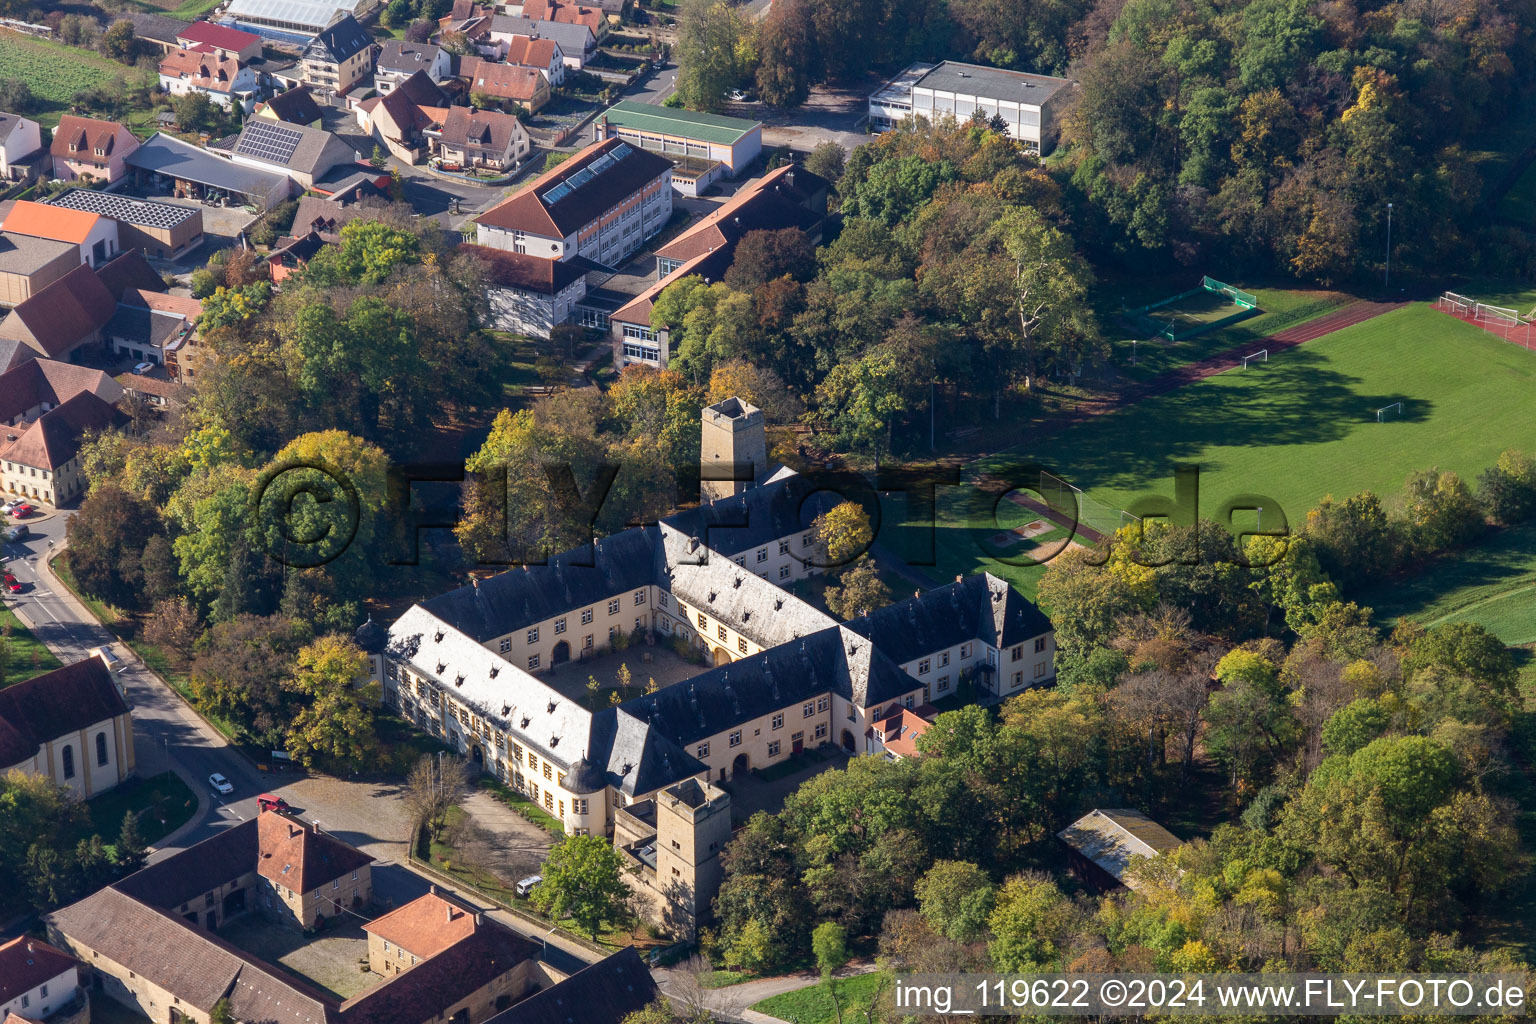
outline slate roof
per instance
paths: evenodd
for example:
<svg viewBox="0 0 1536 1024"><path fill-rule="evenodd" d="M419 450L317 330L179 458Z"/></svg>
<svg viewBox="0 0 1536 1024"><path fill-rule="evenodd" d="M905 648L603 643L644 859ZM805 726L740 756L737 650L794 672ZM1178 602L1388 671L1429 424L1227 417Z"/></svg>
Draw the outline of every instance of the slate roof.
<svg viewBox="0 0 1536 1024"><path fill-rule="evenodd" d="M598 142L534 179L517 193L480 216L477 222L510 230L522 230L538 235L563 237L599 218L602 214L671 170L669 160L614 138ZM601 163L601 171L578 179L579 173Z"/></svg>
<svg viewBox="0 0 1536 1024"><path fill-rule="evenodd" d="M31 758L43 743L128 712L109 670L99 658L90 657L0 690L0 765L7 768Z"/></svg>
<svg viewBox="0 0 1536 1024"><path fill-rule="evenodd" d="M467 243L459 245L459 252L478 257L487 265L489 283L553 296L584 276L584 269L570 261L558 261L504 251Z"/></svg>
<svg viewBox="0 0 1536 1024"><path fill-rule="evenodd" d="M809 529L816 517L836 503L835 495L822 489L808 477L789 473L780 479L763 482L739 494L686 510L662 520L668 527L698 539L717 553L732 557L770 542Z"/></svg>
<svg viewBox="0 0 1536 1024"><path fill-rule="evenodd" d="M264 109L269 110L278 120L289 123L304 125L311 125L322 118L322 113L311 92L308 85L301 85L277 94L266 102Z"/></svg>
<svg viewBox="0 0 1536 1024"><path fill-rule="evenodd" d="M585 54L595 42L592 30L584 25L501 15L491 17L490 32L495 35L526 36L554 39L568 56L579 56Z"/></svg>
<svg viewBox="0 0 1536 1024"><path fill-rule="evenodd" d="M65 465L77 455L86 431L98 431L126 421L126 417L110 404L90 391L79 393L64 403L44 413L21 432L16 441L0 448L0 458L33 468L53 471Z"/></svg>
<svg viewBox="0 0 1536 1024"><path fill-rule="evenodd" d="M26 936L21 936L0 945L0 1004L4 1004L78 966L79 962L74 958L43 941Z"/></svg>
<svg viewBox="0 0 1536 1024"><path fill-rule="evenodd" d="M110 403L121 397L121 388L116 387L111 377L102 371L61 361L46 359L33 359L0 373L0 422L6 422L43 403L55 406L61 405L80 392L92 392Z"/></svg>
<svg viewBox="0 0 1536 1024"><path fill-rule="evenodd" d="M441 47L430 43L418 43L395 39L391 39L384 42L376 61L377 70L395 73L408 74L418 70L424 71L432 66L442 52Z"/></svg>
<svg viewBox="0 0 1536 1024"><path fill-rule="evenodd" d="M566 983L545 989L489 1019L488 1024L579 1024L616 1022L656 1000L660 994L654 980L634 947L627 947L571 976Z"/></svg>
<svg viewBox="0 0 1536 1024"><path fill-rule="evenodd" d="M761 127L761 122L715 114L696 112L622 99L598 116L609 123L637 130L688 138L725 145L732 145L755 129Z"/></svg>
<svg viewBox="0 0 1536 1024"><path fill-rule="evenodd" d="M94 270L84 263L57 280L50 283L13 308L0 324L0 331L8 337L29 337L43 354L49 357L63 356L85 339L101 329L116 311L116 299Z"/></svg>
<svg viewBox="0 0 1536 1024"><path fill-rule="evenodd" d="M372 37L349 12L319 31L306 48L305 57L311 56L311 51L319 51L337 63L344 62L372 45Z"/></svg>
<svg viewBox="0 0 1536 1024"><path fill-rule="evenodd" d="M847 627L869 638L900 665L923 655L975 639L1005 649L1051 631L1050 620L1034 605L999 578L983 572L901 601L848 622Z"/></svg>
<svg viewBox="0 0 1536 1024"><path fill-rule="evenodd" d="M266 811L257 817L259 854L256 871L262 876L294 892L308 893L373 861L372 857L330 836L274 811Z"/></svg>

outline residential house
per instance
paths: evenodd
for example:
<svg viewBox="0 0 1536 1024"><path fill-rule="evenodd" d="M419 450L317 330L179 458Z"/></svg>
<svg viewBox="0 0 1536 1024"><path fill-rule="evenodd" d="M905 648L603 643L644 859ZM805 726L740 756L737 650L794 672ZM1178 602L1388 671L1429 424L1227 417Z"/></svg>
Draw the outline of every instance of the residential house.
<svg viewBox="0 0 1536 1024"><path fill-rule="evenodd" d="M610 19L600 8L567 2L567 0L527 0L517 13L522 17L531 20L584 26L592 32L595 40L600 42L610 31Z"/></svg>
<svg viewBox="0 0 1536 1024"><path fill-rule="evenodd" d="M124 372L114 379L123 387L125 393L137 395L150 405L163 409L174 408L185 408L191 399L191 391L189 387L174 380L166 380L155 377Z"/></svg>
<svg viewBox="0 0 1536 1024"><path fill-rule="evenodd" d="M276 94L256 109L255 116L277 121L318 129L322 127L322 113L308 86L300 85Z"/></svg>
<svg viewBox="0 0 1536 1024"><path fill-rule="evenodd" d="M549 102L551 91L547 75L538 69L503 63L494 63L480 58L465 57L460 60L460 77L465 80L471 100L479 104L487 99L518 104L530 112L536 112Z"/></svg>
<svg viewBox="0 0 1536 1024"><path fill-rule="evenodd" d="M154 46L163 54L179 48L182 44L177 41L180 34L189 27L189 22L158 14L139 12L124 13L120 18L125 18L133 23L136 38L139 42Z"/></svg>
<svg viewBox="0 0 1536 1024"><path fill-rule="evenodd" d="M467 168L482 168L501 171L513 169L532 153L531 139L519 118L497 111L483 111L470 107L454 106L446 109L441 123L428 128L424 133L431 143L435 158L442 164Z"/></svg>
<svg viewBox="0 0 1536 1024"><path fill-rule="evenodd" d="M127 418L113 406L90 392L82 392L40 416L27 427L3 431L0 438L0 488L10 494L29 498L48 505L65 505L84 492L88 482L81 471L78 454L86 432L96 432L125 423Z"/></svg>
<svg viewBox="0 0 1536 1024"><path fill-rule="evenodd" d="M475 54L493 59L500 59L504 51L505 44L492 41L490 37L492 19L496 16L493 6L482 6L471 0L454 0L450 13L438 20L439 29L435 37L440 43L451 37L462 36L467 43L474 47Z"/></svg>
<svg viewBox="0 0 1536 1024"><path fill-rule="evenodd" d="M663 158L615 139L592 145L543 174L477 219L477 242L490 248L566 261L580 256L613 268L668 223L672 213L671 164Z"/></svg>
<svg viewBox="0 0 1536 1024"><path fill-rule="evenodd" d="M412 166L425 160L430 152L430 141L425 134L428 129L440 124L448 115L448 98L424 71L417 71L387 94L368 98L356 107L356 117L360 125L398 159Z"/></svg>
<svg viewBox="0 0 1536 1024"><path fill-rule="evenodd" d="M939 64L914 63L871 95L868 102L868 118L871 131L882 132L915 115L933 123L947 116L964 123L978 111L988 118L1001 117L1007 132L1036 154L1045 155L1053 150L1059 131L1059 117L1074 84L1068 79L943 60Z"/></svg>
<svg viewBox="0 0 1536 1024"><path fill-rule="evenodd" d="M79 971L81 964L74 958L41 940L24 935L0 944L0 1020L44 1021L48 1024L90 1024L89 999L80 985Z"/></svg>
<svg viewBox="0 0 1536 1024"><path fill-rule="evenodd" d="M465 244L459 251L477 256L486 263L486 294L494 326L501 330L548 339L552 326L568 321L586 292L585 270L575 262L551 260Z"/></svg>
<svg viewBox="0 0 1536 1024"><path fill-rule="evenodd" d="M47 205L95 214L116 224L118 246L124 250L140 250L157 258L176 259L201 245L204 239L202 209L131 197L119 193L74 187L47 200Z"/></svg>
<svg viewBox="0 0 1536 1024"><path fill-rule="evenodd" d="M1067 847L1071 871L1092 891L1103 891L1123 886L1138 888L1129 871L1131 864L1138 859L1155 857L1182 845L1182 841L1141 812L1131 809L1095 809L1058 833L1057 837Z"/></svg>
<svg viewBox="0 0 1536 1024"><path fill-rule="evenodd" d="M371 36L351 14L347 14L318 31L303 50L301 61L302 81L320 91L327 91L334 95L344 95L372 71L375 49Z"/></svg>
<svg viewBox="0 0 1536 1024"><path fill-rule="evenodd" d="M87 799L112 788L135 774L134 744L131 713L108 666L103 658L91 656L0 690L0 775L12 770L46 777L71 791L78 799ZM70 401L100 401L87 392ZM0 992L4 991L6 972L0 968Z"/></svg>
<svg viewBox="0 0 1536 1024"><path fill-rule="evenodd" d="M102 266L117 256L119 249L118 225L115 221L90 211L25 200L17 200L0 224L0 231L13 236L25 236L67 243L76 247L78 261L89 266Z"/></svg>
<svg viewBox="0 0 1536 1024"><path fill-rule="evenodd" d="M269 810L46 916L50 939L88 965L86 986L158 1024L206 1024L222 999L236 1020L281 1024L531 1024L566 1023L577 1005L582 1024L617 1024L658 997L655 983L634 949L627 948L569 976L546 958L545 947L436 890L368 922L369 970L384 974L383 980L344 1002L271 965L214 934L224 923L254 912L295 926L301 918L292 886L304 887L327 918L349 911L354 890L364 910L371 903L370 858L318 829Z"/></svg>
<svg viewBox="0 0 1536 1024"><path fill-rule="evenodd" d="M21 363L0 373L0 425L14 427L33 422L43 414L83 392L91 393L109 404L115 404L122 396L122 389L103 371L49 359L35 358Z"/></svg>
<svg viewBox="0 0 1536 1024"><path fill-rule="evenodd" d="M339 16L351 17L363 14L375 5L374 0L231 0L224 9L223 21L238 27L278 41L303 45L336 21Z"/></svg>
<svg viewBox="0 0 1536 1024"><path fill-rule="evenodd" d="M263 58L263 41L259 35L208 21L195 21L178 32L175 41L180 48L191 50L203 46L213 51L221 51L234 57L243 64Z"/></svg>
<svg viewBox="0 0 1536 1024"><path fill-rule="evenodd" d="M300 193L313 188L334 171L349 172L357 163L357 153L332 132L261 118L252 118L247 121L227 154L234 164L285 175L293 182L292 193Z"/></svg>
<svg viewBox="0 0 1536 1024"><path fill-rule="evenodd" d="M608 315L616 368L634 364L664 367L670 358L668 331L654 329L651 323L655 300L670 283L690 274L711 283L722 280L733 261L735 246L751 230L803 229L813 243L820 241L826 214L828 184L824 179L793 164L784 165L751 182L680 235L657 250L657 281Z"/></svg>
<svg viewBox="0 0 1536 1024"><path fill-rule="evenodd" d="M673 184L682 194L697 196L722 176L739 176L762 152L762 126L760 122L625 100L618 102L596 117L593 129L594 142L617 137L641 148L660 153L675 161Z"/></svg>
<svg viewBox="0 0 1536 1024"><path fill-rule="evenodd" d="M513 37L519 36L540 39L552 39L560 46L566 66L580 70L596 51L596 37L590 27L585 25L501 15L492 17L487 39L490 43L504 49L511 45Z"/></svg>
<svg viewBox="0 0 1536 1024"><path fill-rule="evenodd" d="M45 169L41 164L41 158L46 154L42 145L40 124L36 121L16 114L0 113L0 177L9 182L23 181L35 176Z"/></svg>
<svg viewBox="0 0 1536 1024"><path fill-rule="evenodd" d="M64 114L54 132L50 150L53 160L52 176L56 179L70 181L84 177L115 184L127 172L127 158L140 146L138 141L123 124Z"/></svg>
<svg viewBox="0 0 1536 1024"><path fill-rule="evenodd" d="M392 39L384 42L377 57L375 67L375 89L380 94L387 94L417 72L423 72L435 83L452 76L452 55L437 45L430 43L417 43Z"/></svg>
<svg viewBox="0 0 1536 1024"><path fill-rule="evenodd" d="M131 288L118 302L116 312L103 331L106 345L113 356L131 358L135 364L145 362L165 366L172 377L196 378L195 362L202 355L192 356L190 350L197 346L196 322L202 311L201 303L196 299Z"/></svg>
<svg viewBox="0 0 1536 1024"><path fill-rule="evenodd" d="M516 35L509 38L504 59L507 64L536 69L544 73L553 88L564 84L566 68L565 54L555 39Z"/></svg>
<svg viewBox="0 0 1536 1024"><path fill-rule="evenodd" d="M178 49L167 54L159 64L160 89L172 95L179 96L194 92L205 93L213 103L248 114L253 108L258 87L255 71L228 52L214 49L203 43L193 49Z"/></svg>
<svg viewBox="0 0 1536 1024"><path fill-rule="evenodd" d="M348 221L364 213L365 209L354 202L345 202L333 197L306 196L300 198L289 235L279 240L273 247L268 260L269 271L274 284L279 283L307 265L309 259L325 245L339 241L341 227Z"/></svg>
<svg viewBox="0 0 1536 1024"><path fill-rule="evenodd" d="M68 361L83 347L100 341L102 330L115 311L116 299L89 266L79 265L74 269L38 291L11 309L0 323L0 338L16 340L30 347L38 357Z"/></svg>

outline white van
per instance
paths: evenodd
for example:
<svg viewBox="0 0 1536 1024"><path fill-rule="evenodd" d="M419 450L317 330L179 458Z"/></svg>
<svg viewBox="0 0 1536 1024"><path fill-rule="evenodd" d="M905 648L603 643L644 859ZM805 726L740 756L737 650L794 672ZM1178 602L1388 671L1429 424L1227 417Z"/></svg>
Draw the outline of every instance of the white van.
<svg viewBox="0 0 1536 1024"><path fill-rule="evenodd" d="M527 898L530 894L533 888L542 882L542 875L535 875L524 878L515 885L515 892L518 897L523 898Z"/></svg>

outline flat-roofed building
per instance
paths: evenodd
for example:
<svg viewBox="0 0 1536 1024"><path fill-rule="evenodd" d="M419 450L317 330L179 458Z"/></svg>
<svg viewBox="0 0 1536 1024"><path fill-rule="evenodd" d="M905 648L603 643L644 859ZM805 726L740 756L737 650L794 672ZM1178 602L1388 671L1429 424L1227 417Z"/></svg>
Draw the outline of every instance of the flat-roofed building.
<svg viewBox="0 0 1536 1024"><path fill-rule="evenodd" d="M667 160L615 138L594 144L532 181L521 190L477 219L477 242L491 248L562 261L580 256L613 268L667 224L672 212L671 166Z"/></svg>
<svg viewBox="0 0 1536 1024"><path fill-rule="evenodd" d="M684 177L674 174L673 185L684 194L698 195L723 175L738 176L760 155L762 146L762 126L760 122L625 100L613 105L595 119L593 131L594 141L616 138L675 160L701 161L710 165L703 173ZM689 190L680 186L685 180L694 183Z"/></svg>
<svg viewBox="0 0 1536 1024"><path fill-rule="evenodd" d="M15 306L27 300L36 292L62 277L80 264L77 244L17 234L0 234L0 306Z"/></svg>
<svg viewBox="0 0 1536 1024"><path fill-rule="evenodd" d="M889 130L912 116L920 116L933 123L949 115L963 123L980 110L987 119L1001 116L1008 133L1042 156L1054 149L1059 129L1058 113L1073 83L1067 79L949 61L936 64L914 63L870 96L868 104L870 130L877 132Z"/></svg>
<svg viewBox="0 0 1536 1024"><path fill-rule="evenodd" d="M135 198L117 193L78 188L66 191L46 201L47 205L93 213L117 223L118 243L122 249L141 249L154 257L175 259L203 242L203 214L199 208Z"/></svg>
<svg viewBox="0 0 1536 1024"><path fill-rule="evenodd" d="M373 5L373 0L232 0L224 10L223 22L266 37L288 42L304 43L313 38L341 15L361 13Z"/></svg>

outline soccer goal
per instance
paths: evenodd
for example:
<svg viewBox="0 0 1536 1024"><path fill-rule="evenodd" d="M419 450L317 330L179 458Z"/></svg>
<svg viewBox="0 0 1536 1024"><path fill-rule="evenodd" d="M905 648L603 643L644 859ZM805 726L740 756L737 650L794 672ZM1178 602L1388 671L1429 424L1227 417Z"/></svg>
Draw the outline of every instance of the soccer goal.
<svg viewBox="0 0 1536 1024"><path fill-rule="evenodd" d="M1268 350L1265 349L1242 357L1241 367L1246 370L1252 362L1267 363L1268 355Z"/></svg>
<svg viewBox="0 0 1536 1024"><path fill-rule="evenodd" d="M1501 307L1479 302L1474 304L1473 315L1475 320L1500 325L1515 325L1519 323L1520 319L1517 309Z"/></svg>
<svg viewBox="0 0 1536 1024"><path fill-rule="evenodd" d="M1071 519L1088 539L1095 539L1094 535L1111 536L1123 526L1141 522L1140 517L1095 498L1080 488L1047 471L1040 473L1039 492L1052 510Z"/></svg>
<svg viewBox="0 0 1536 1024"><path fill-rule="evenodd" d="M1377 410L1376 416L1379 423L1394 420L1401 419L1403 414L1403 402L1396 402Z"/></svg>
<svg viewBox="0 0 1536 1024"><path fill-rule="evenodd" d="M1460 316L1470 315L1477 304L1474 300L1457 293L1447 291L1436 301L1436 305L1444 311Z"/></svg>

